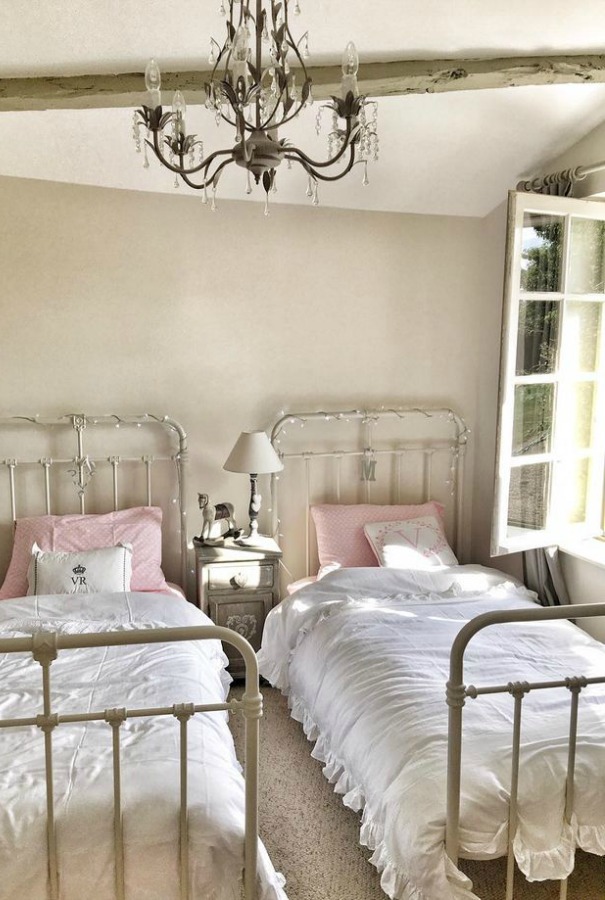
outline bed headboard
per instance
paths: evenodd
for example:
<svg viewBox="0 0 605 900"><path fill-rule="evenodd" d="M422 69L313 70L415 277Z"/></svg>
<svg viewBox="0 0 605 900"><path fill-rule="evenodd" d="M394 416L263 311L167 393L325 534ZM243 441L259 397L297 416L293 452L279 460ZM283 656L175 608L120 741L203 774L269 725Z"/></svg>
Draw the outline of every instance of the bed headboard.
<svg viewBox="0 0 605 900"><path fill-rule="evenodd" d="M49 419L38 415L0 418L0 571L3 577L10 561L13 523L17 517L51 514L82 513L100 513L134 506L153 505L163 509L163 570L169 579L187 587L187 539L185 497L185 465L187 458L187 436L181 425L169 417L150 414L93 416L77 413Z"/></svg>
<svg viewBox="0 0 605 900"><path fill-rule="evenodd" d="M345 411L293 412L281 416L273 425L271 439L284 464L284 471L272 476L271 531L283 550L285 567L290 580L317 572L315 538L310 507L318 503L417 503L432 499L444 503L447 536L459 559L464 558L464 461L469 429L463 419L450 408L393 407L376 409L357 409Z"/></svg>

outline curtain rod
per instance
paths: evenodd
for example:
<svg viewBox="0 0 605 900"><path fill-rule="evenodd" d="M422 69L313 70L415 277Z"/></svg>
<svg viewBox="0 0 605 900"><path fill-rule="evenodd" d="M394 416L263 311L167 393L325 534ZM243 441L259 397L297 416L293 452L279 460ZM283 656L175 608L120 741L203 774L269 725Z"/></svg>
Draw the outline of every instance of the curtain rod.
<svg viewBox="0 0 605 900"><path fill-rule="evenodd" d="M582 181L588 176L600 171L605 170L605 160L588 166L580 166L564 170L529 180L523 180L518 183L516 189L520 191L535 192L540 192L553 185L567 184L571 186L576 183Z"/></svg>

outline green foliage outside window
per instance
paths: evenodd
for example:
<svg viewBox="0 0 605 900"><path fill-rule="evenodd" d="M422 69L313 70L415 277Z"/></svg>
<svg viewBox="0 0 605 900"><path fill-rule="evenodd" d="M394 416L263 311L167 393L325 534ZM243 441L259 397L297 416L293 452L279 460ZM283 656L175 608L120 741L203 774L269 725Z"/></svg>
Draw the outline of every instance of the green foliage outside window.
<svg viewBox="0 0 605 900"><path fill-rule="evenodd" d="M561 263L563 224L559 219L540 225L534 225L533 230L537 236L541 239L541 243L524 248L522 255L523 262L521 272L521 290L528 292L555 292L559 290Z"/></svg>

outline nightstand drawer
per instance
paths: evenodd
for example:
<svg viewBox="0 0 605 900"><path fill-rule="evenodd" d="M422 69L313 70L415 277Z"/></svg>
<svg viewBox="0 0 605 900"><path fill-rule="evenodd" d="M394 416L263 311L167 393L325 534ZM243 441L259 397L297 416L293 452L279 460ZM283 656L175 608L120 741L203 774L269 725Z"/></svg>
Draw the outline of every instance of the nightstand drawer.
<svg viewBox="0 0 605 900"><path fill-rule="evenodd" d="M208 584L210 590L256 590L260 588L272 588L274 581L274 565L245 564L241 565L221 565L208 565Z"/></svg>

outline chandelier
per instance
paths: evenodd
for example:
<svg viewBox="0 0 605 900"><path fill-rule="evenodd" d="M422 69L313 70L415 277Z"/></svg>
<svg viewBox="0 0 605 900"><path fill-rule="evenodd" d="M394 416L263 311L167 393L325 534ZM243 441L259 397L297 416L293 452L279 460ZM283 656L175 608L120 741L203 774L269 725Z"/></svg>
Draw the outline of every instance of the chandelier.
<svg viewBox="0 0 605 900"><path fill-rule="evenodd" d="M377 103L359 95L357 86L358 56L354 43L347 44L342 61L341 97L333 96L319 108L316 118L316 132L320 134L324 110L331 116L326 160L315 160L279 134L282 129L313 103L312 84L305 63L309 56L309 36L307 31L296 41L290 28L290 12L300 14L299 0L221 0L220 13L226 17L226 35L223 45L211 38L209 63L214 66L205 87L206 95L205 106L213 115L217 125L224 121L234 129L234 143L230 147L206 153L203 141L194 134L187 134L185 125L186 105L180 89L174 93L171 110L164 112L161 103L161 73L156 61L150 60L144 73L149 103L134 112L133 135L138 152L144 151L146 168L149 164L146 148L150 147L163 166L175 174L175 186L179 187L179 178L188 186L202 191L203 202L207 202L210 190L212 209L216 208L217 187L225 169L233 163L246 171L246 193L252 193L252 180L265 191L265 215L269 213L269 193L277 191L277 170L285 162L289 169L293 163L300 165L308 176L307 195L315 206L319 203L318 183L341 180L359 162L363 167L363 183L368 184L367 160L378 158Z"/></svg>

